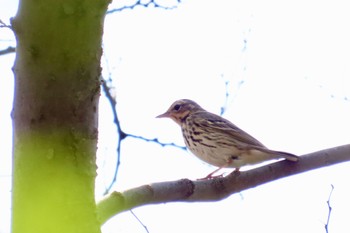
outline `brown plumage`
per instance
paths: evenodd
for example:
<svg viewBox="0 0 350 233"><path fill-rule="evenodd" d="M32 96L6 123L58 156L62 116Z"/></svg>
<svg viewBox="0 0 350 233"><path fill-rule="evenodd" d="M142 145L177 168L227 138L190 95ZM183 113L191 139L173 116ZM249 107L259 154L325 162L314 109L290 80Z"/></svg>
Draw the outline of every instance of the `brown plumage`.
<svg viewBox="0 0 350 233"><path fill-rule="evenodd" d="M271 150L267 148L256 139L229 121L215 114L206 111L192 100L183 99L174 102L166 112L156 117L166 117L171 118L181 127L186 146L192 153L202 160L212 165L219 167L218 169L208 175L206 178L212 178L214 173L223 168L234 168L238 171L240 167L260 163L269 160L283 158L292 161L298 161L298 156L285 152Z"/></svg>

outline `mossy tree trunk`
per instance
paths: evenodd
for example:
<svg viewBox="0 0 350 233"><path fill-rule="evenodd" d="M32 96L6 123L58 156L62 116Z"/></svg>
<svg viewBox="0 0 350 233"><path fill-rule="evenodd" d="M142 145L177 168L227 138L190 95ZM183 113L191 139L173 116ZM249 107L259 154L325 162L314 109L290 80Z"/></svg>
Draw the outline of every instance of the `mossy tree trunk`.
<svg viewBox="0 0 350 233"><path fill-rule="evenodd" d="M94 184L96 173L95 159L98 131L98 103L100 92L100 60L102 52L101 45L104 16L109 2L105 0L48 0L44 1L28 0L20 0L18 13L11 22L17 39L16 57L14 69L15 79L15 90L13 116L14 131L12 232L17 233L93 232L100 232L100 225L96 215L96 206L94 196Z"/></svg>

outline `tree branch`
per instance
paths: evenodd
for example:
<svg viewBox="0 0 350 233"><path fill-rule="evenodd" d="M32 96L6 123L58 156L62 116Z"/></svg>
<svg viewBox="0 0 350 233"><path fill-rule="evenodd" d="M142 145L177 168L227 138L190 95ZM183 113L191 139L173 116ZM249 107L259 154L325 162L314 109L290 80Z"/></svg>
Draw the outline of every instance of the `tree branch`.
<svg viewBox="0 0 350 233"><path fill-rule="evenodd" d="M16 52L15 51L15 47L9 46L8 48L1 50L0 51L0 55L4 55L12 53ZM7 28L11 30L13 32L12 26L10 25L5 24L0 18L0 28Z"/></svg>
<svg viewBox="0 0 350 233"><path fill-rule="evenodd" d="M144 2L140 0L137 0L134 4L130 5L128 5L118 8L112 9L107 11L107 14L112 14L110 13L119 12L128 9L133 9L137 6L147 7L152 6L156 8L160 8L166 10L171 10L177 8L177 5L169 6L164 6L160 4L159 4L154 0L149 0L148 2ZM181 4L181 0L177 0L178 5L180 2Z"/></svg>
<svg viewBox="0 0 350 233"><path fill-rule="evenodd" d="M0 51L0 56L2 55L11 54L9 53L14 53L15 51L15 47L13 47L9 46L8 48L1 50Z"/></svg>
<svg viewBox="0 0 350 233"><path fill-rule="evenodd" d="M115 191L108 195L97 204L97 211L101 224L105 222L113 216L119 213L142 205L181 201L185 202L208 201L221 200L233 194L282 178L319 168L329 166L343 162L350 161L350 144L312 153L302 156L298 162L282 161L274 163L254 169L242 172L238 174L233 172L225 177L206 180L193 181L188 179L183 179L175 181L156 183L145 185L121 192Z"/></svg>

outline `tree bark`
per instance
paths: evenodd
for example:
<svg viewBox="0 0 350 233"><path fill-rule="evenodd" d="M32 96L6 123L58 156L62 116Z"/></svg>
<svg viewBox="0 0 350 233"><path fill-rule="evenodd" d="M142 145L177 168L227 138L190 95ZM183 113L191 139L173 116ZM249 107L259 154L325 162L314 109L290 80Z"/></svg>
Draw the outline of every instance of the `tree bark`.
<svg viewBox="0 0 350 233"><path fill-rule="evenodd" d="M12 229L13 233L40 232L101 232L96 215L96 207L94 197L94 183L96 175L95 159L98 130L98 103L100 92L100 60L102 52L101 45L104 17L109 2L101 0L84 1L68 0L59 1L53 0L42 1L28 0L21 0L17 14L11 23L17 39L16 58L14 67L15 83L15 90L13 116L14 134L12 208Z"/></svg>
<svg viewBox="0 0 350 233"><path fill-rule="evenodd" d="M149 204L154 204L180 201L184 202L215 201L223 199L233 194L282 178L319 168L336 164L343 162L350 161L350 144L316 152L301 156L298 162L283 161L274 163L254 169L238 173L234 171L226 177L195 181L184 179L176 181L164 182L145 185L122 192L113 192L100 201L97 206L98 215L102 224L113 216L121 212L137 207Z"/></svg>

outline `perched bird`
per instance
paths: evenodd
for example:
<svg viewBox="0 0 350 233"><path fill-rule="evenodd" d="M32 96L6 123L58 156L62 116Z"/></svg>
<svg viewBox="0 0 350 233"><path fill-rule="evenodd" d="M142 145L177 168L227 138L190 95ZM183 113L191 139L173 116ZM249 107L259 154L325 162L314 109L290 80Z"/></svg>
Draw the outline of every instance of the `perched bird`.
<svg viewBox="0 0 350 233"><path fill-rule="evenodd" d="M213 174L223 168L235 168L236 172L242 166L255 164L269 160L283 158L292 161L298 161L298 156L285 152L271 150L267 148L256 139L229 121L218 115L208 112L192 100L182 99L174 102L166 112L156 117L158 118L167 117L175 121L181 128L185 143L188 149L200 159L210 164L219 167L203 179L214 178Z"/></svg>

